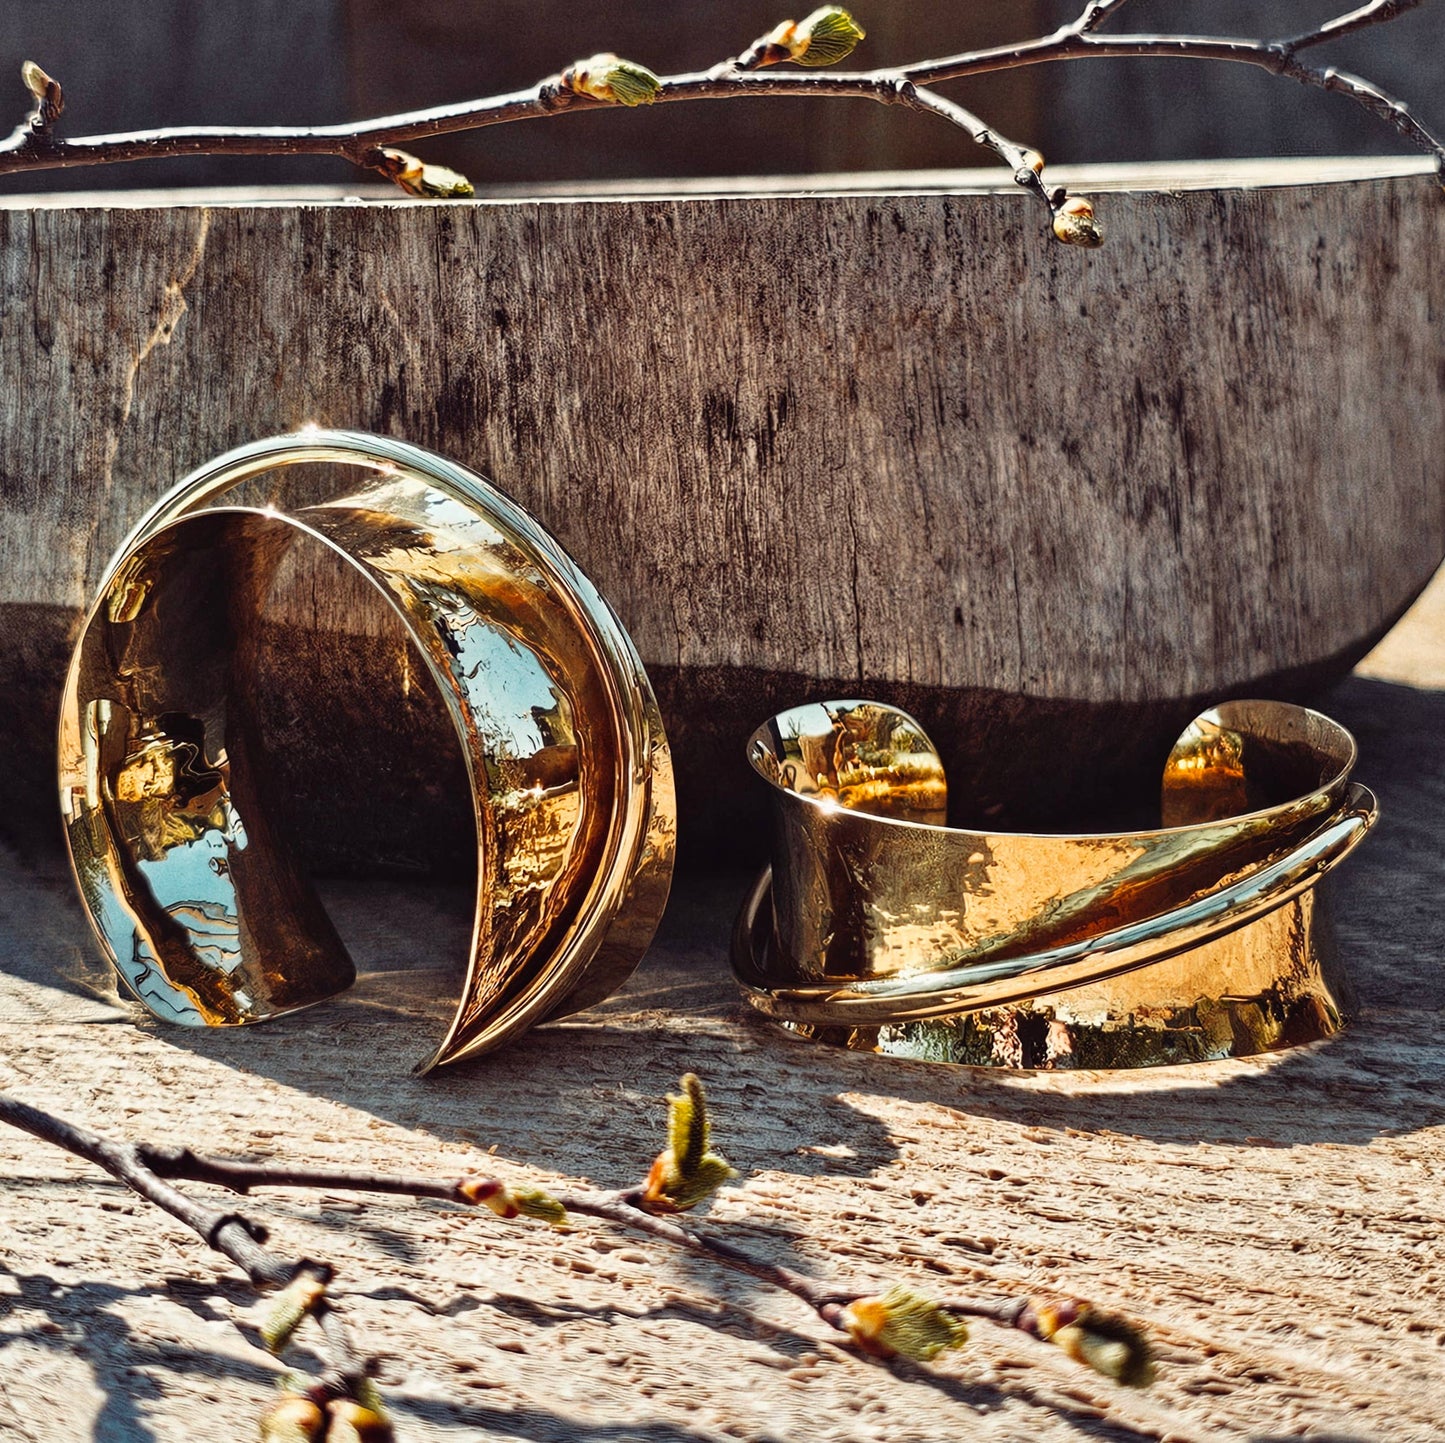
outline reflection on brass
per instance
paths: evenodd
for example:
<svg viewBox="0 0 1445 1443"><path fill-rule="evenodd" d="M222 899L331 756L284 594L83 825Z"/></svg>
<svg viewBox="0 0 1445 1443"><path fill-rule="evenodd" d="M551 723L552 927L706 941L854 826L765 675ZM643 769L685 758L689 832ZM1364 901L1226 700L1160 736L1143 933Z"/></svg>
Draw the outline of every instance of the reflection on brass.
<svg viewBox="0 0 1445 1443"><path fill-rule="evenodd" d="M745 995L757 1010L810 1038L909 1057L1025 1067L1115 1067L1243 1055L1329 1036L1341 1027L1350 999L1313 886L1356 845L1377 817L1374 796L1348 778L1356 755L1352 736L1328 718L1302 707L1264 701L1229 702L1200 715L1178 740L1164 768L1160 829L1120 835L994 834L948 826L944 774L936 751L915 719L875 701L842 701L797 707L765 723L748 744L752 766L773 787L774 859L740 911L732 961Z"/></svg>
<svg viewBox="0 0 1445 1443"><path fill-rule="evenodd" d="M242 447L192 474L160 501L121 546L86 622L69 671L61 721L59 789L76 878L96 932L131 991L160 1018L189 1025L251 1023L321 1001L353 981L353 965L283 836L268 821L268 765L252 699L260 618L282 559L297 542L324 545L364 575L398 612L447 705L471 778L478 851L476 911L466 981L454 1021L424 1069L492 1049L537 1021L573 1012L604 998L627 978L651 940L669 888L676 830L670 758L654 695L629 637L589 581L533 518L475 473L403 442L356 433L310 431ZM265 505L234 504L258 477L270 484ZM318 468L330 487L315 495Z"/></svg>

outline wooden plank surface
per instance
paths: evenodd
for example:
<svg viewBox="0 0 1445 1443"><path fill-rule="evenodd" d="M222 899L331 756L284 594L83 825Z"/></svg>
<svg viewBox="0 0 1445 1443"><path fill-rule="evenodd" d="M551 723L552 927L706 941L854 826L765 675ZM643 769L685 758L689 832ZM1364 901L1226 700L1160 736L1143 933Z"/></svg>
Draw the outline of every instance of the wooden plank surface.
<svg viewBox="0 0 1445 1443"><path fill-rule="evenodd" d="M444 958L461 952L465 919L446 890L340 883L329 895L368 975L350 999L264 1029L196 1034L161 1028L108 998L56 857L0 860L0 1086L112 1130L217 1149L451 1173L480 1167L544 1185L627 1183L657 1147L662 1095L689 1066L708 1078L717 1105L717 1141L743 1172L708 1224L766 1254L861 1285L901 1278L925 1289L1069 1289L1123 1306L1153 1328L1162 1345L1161 1380L1150 1394L1122 1394L1026 1339L978 1328L973 1346L928 1372L877 1365L848 1353L800 1306L596 1225L560 1237L428 1204L272 1195L252 1199L283 1245L335 1260L341 1294L363 1338L388 1356L380 1376L406 1438L421 1443L494 1437L568 1443L721 1443L724 1439L926 1443L945 1437L1042 1443L1319 1438L1351 1443L1428 1443L1445 1411L1439 1220L1445 1212L1445 1001L1440 825L1445 791L1445 581L1328 704L1361 739L1360 777L1379 791L1385 818L1334 883L1344 954L1363 998L1361 1019L1329 1044L1276 1056L1127 1074L1013 1073L931 1066L816 1049L745 1020L725 974L725 939L744 876L692 877L675 897L660 942L623 994L576 1021L537 1032L500 1056L421 1081L406 1071L439 1028ZM245 1288L187 1235L41 1143L0 1133L0 1433L41 1443L155 1443L245 1435L277 1369L257 1346Z"/></svg>

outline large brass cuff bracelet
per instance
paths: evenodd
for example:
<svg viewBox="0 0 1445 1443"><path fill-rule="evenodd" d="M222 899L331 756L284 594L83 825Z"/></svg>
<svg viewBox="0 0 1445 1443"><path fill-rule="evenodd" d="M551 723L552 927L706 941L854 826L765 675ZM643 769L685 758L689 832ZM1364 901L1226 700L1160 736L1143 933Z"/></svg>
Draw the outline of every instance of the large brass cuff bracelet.
<svg viewBox="0 0 1445 1443"><path fill-rule="evenodd" d="M1163 771L1161 828L1126 835L1003 834L948 826L945 778L936 750L913 717L886 705L854 700L797 707L764 724L750 740L750 763L773 788L774 861L744 904L733 938L733 970L753 1007L805 1036L868 1050L962 1063L1039 1067L1137 1066L1248 1054L1328 1036L1342 1026L1351 999L1314 885L1356 845L1377 817L1374 796L1348 777L1357 753L1350 733L1318 712L1272 701L1233 701L1203 713L1179 738Z"/></svg>
<svg viewBox="0 0 1445 1443"><path fill-rule="evenodd" d="M669 753L652 691L629 637L585 576L537 521L477 474L417 447L383 437L315 430L245 445L193 473L162 498L121 545L85 623L69 670L60 728L60 795L77 881L96 933L129 988L159 1018L194 1026L250 1023L312 1004L350 985L354 966L266 802L270 774L254 696L260 615L291 547L319 544L358 570L398 613L446 706L470 776L477 845L477 892L469 962L456 1016L424 1069L493 1048L531 1024L599 1001L627 977L650 942L671 881L675 820Z"/></svg>

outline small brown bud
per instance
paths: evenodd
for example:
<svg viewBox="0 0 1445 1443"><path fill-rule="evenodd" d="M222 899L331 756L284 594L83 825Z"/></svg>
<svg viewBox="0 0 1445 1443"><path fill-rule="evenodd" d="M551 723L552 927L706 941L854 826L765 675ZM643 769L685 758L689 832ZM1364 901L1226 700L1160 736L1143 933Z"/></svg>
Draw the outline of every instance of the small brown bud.
<svg viewBox="0 0 1445 1443"><path fill-rule="evenodd" d="M1055 211L1052 226L1055 237L1063 243L1088 248L1097 248L1103 244L1103 231L1095 219L1092 204L1084 197L1072 197L1063 201Z"/></svg>
<svg viewBox="0 0 1445 1443"><path fill-rule="evenodd" d="M25 60L21 68L22 80L26 88L41 108L43 119L48 124L58 118L64 111L64 100L62 88L58 82L33 61Z"/></svg>
<svg viewBox="0 0 1445 1443"><path fill-rule="evenodd" d="M395 1443L395 1434L389 1421L374 1409L348 1398L330 1400L327 1406L328 1425L325 1437L327 1443Z"/></svg>
<svg viewBox="0 0 1445 1443"><path fill-rule="evenodd" d="M431 199L453 199L471 197L474 193L474 186L466 177L446 167L422 161L409 153L393 148L381 148L377 153L380 159L379 168L402 189L414 196Z"/></svg>
<svg viewBox="0 0 1445 1443"><path fill-rule="evenodd" d="M35 100L44 100L56 82L35 61L25 60L21 68L22 81Z"/></svg>
<svg viewBox="0 0 1445 1443"><path fill-rule="evenodd" d="M1069 1298L1049 1301L1033 1300L1020 1316L1017 1326L1043 1340L1052 1343L1076 1361L1127 1387L1146 1388L1154 1381L1155 1373L1151 1347L1143 1330L1125 1318L1098 1310L1083 1300Z"/></svg>
<svg viewBox="0 0 1445 1443"><path fill-rule="evenodd" d="M321 1408L309 1398L289 1394L282 1398L264 1413L260 1421L260 1443L316 1443L323 1438L326 1420Z"/></svg>

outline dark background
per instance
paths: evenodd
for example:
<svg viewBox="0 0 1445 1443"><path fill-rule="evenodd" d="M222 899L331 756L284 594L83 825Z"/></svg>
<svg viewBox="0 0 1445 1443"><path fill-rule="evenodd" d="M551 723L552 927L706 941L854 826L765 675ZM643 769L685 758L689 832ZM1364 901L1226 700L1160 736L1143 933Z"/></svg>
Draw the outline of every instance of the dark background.
<svg viewBox="0 0 1445 1443"><path fill-rule="evenodd" d="M22 59L34 58L66 86L65 132L72 135L185 123L325 123L441 104L521 88L598 49L613 49L663 72L703 68L736 51L788 13L805 14L809 0L792 7L769 0L637 0L626 6L581 0L255 0L206 5L187 0L6 0L0 35L0 76L14 77L9 102L17 122L28 104L17 74ZM777 99L671 106L656 112L608 112L511 125L431 142L424 155L462 169L478 184L649 176L687 176L961 166L993 160L940 121L863 102ZM1053 162L1256 155L1383 153L1405 149L1397 135L1345 99L1302 88L1248 67L1181 61L1090 61L1021 70L944 87L1012 136L1038 144ZM1044 32L1079 13L1084 0L859 0L854 10L869 34L856 59L869 67L943 55ZM1420 9L1314 55L1356 69L1412 103L1425 122L1445 129L1445 13L1429 0ZM341 161L237 158L176 161L9 177L0 191L350 181L358 173ZM1348 8L1347 0L1138 0L1110 25L1111 30L1291 34Z"/></svg>

